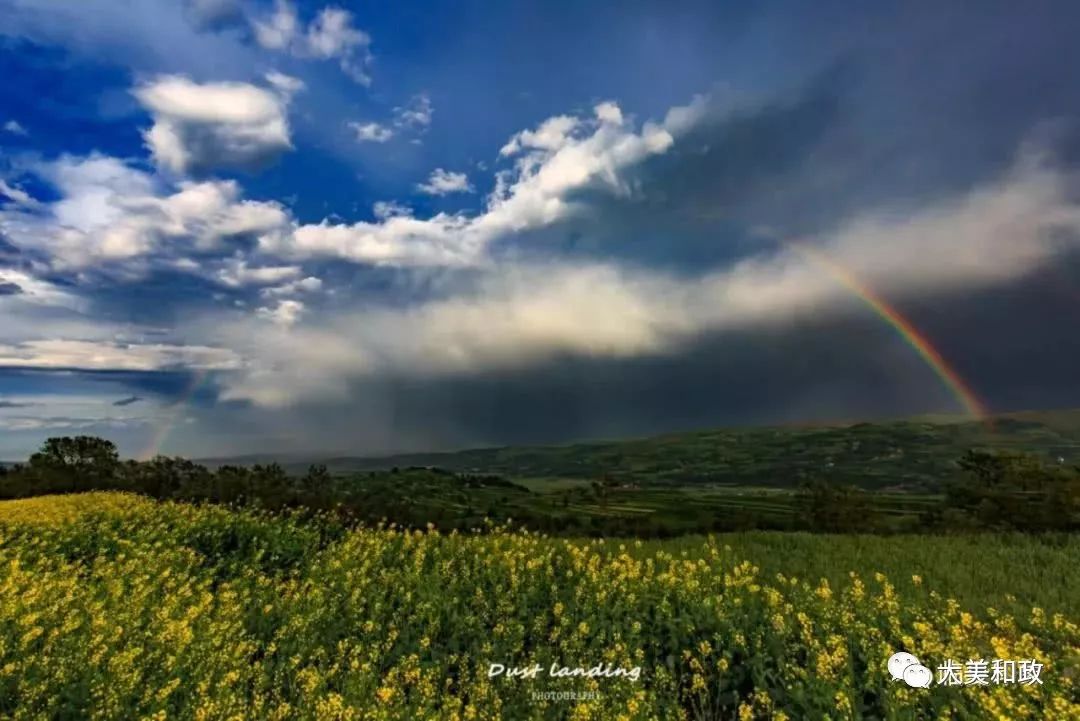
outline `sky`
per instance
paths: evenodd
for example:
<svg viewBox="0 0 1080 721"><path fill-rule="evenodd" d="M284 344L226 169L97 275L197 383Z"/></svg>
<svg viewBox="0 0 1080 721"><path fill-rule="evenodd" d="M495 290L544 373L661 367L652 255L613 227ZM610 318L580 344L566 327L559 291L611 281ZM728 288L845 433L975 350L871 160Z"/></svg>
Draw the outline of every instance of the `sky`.
<svg viewBox="0 0 1080 721"><path fill-rule="evenodd" d="M1080 406L1080 46L1074 40L1080 9L1072 2L649 2L300 2L285 0L0 0L0 349L0 459L22 459L51 435L92 434L114 439L124 456L295 453L369 454L629 436L710 426L835 421L929 413L971 413Z"/></svg>

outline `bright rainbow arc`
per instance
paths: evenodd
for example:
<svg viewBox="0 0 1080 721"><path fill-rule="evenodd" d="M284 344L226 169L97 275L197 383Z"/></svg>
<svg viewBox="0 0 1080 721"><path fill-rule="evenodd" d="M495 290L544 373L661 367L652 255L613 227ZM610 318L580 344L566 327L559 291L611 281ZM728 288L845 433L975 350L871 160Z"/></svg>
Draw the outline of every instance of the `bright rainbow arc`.
<svg viewBox="0 0 1080 721"><path fill-rule="evenodd" d="M895 308L876 293L850 271L832 260L825 254L802 243L792 242L786 244L799 254L823 268L837 281L868 305L877 315L888 323L898 334L929 366L969 415L985 423L990 417L989 410L972 389L933 346L928 338Z"/></svg>

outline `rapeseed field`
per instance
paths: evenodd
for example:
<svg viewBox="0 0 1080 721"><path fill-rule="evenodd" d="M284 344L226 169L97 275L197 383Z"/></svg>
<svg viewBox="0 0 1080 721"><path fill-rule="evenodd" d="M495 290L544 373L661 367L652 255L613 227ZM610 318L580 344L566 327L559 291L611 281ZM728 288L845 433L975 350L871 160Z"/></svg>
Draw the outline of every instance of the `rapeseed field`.
<svg viewBox="0 0 1080 721"><path fill-rule="evenodd" d="M716 536L668 542L551 539L503 524L464 534L381 526L349 529L329 516L304 514L270 516L249 510L155 502L124 494L94 493L0 502L0 718L11 719L665 719L1080 719L1080 628L1070 609L1038 606L1039 588L973 589L967 597L1003 598L999 607L972 607L936 590L927 568L963 576L975 557L950 555L949 538L927 538L902 576L861 567L860 538L835 538L833 563L845 571L831 580L774 558L750 558L738 537ZM1010 659L1040 666L1038 682L938 684L937 669L950 661ZM902 649L936 672L930 688L914 688L891 678L885 661ZM552 668L638 668L639 675L552 676ZM1037 539L1016 561L1019 579L1040 559ZM490 676L492 666L543 669L533 677Z"/></svg>

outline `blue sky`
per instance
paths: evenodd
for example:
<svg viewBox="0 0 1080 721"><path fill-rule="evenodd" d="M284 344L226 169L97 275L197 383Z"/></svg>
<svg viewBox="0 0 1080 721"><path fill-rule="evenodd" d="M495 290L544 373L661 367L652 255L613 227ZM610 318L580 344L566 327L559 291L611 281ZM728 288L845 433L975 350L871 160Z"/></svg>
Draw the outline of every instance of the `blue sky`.
<svg viewBox="0 0 1080 721"><path fill-rule="evenodd" d="M0 457L20 457L50 435L93 432L116 439L124 453L378 452L631 434L723 423L756 423L956 410L956 401L910 349L830 274L790 249L794 241L811 245L904 311L993 409L1060 406L1080 403L1075 333L1080 221L1077 187L1080 53L1070 34L1079 13L1069 3L1045 2L1036 13L1005 3L951 3L945 8L906 3L576 2L335 3L246 0L0 0L0 339Z"/></svg>

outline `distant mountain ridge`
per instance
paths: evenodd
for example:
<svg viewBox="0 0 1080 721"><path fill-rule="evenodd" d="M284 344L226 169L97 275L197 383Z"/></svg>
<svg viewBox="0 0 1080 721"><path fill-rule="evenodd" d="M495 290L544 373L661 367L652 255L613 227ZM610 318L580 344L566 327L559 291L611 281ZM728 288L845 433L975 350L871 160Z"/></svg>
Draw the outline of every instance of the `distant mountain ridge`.
<svg viewBox="0 0 1080 721"><path fill-rule="evenodd" d="M871 488L935 489L956 471L955 461L969 449L1021 450L1067 464L1080 464L1080 408L1055 411L1028 411L996 415L991 425L951 416L926 416L892 421L713 429L622 440L597 441L545 446L510 446L443 452L411 453L374 457L298 455L252 456L202 460L209 465L279 462L291 472L303 472L310 463L323 463L334 473L365 472L401 467L430 466L461 472L488 473L517 477L612 478L629 482L722 483L745 485L790 486L810 477L822 477Z"/></svg>

